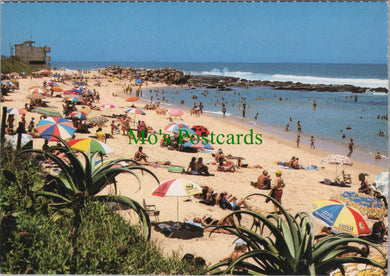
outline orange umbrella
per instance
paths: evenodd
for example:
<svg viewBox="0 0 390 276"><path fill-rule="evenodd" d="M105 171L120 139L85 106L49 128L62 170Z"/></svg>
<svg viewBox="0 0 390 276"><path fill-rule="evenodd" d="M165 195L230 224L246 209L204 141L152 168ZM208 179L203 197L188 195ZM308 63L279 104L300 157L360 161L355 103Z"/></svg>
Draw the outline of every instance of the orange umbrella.
<svg viewBox="0 0 390 276"><path fill-rule="evenodd" d="M137 97L133 96L135 97L130 97L126 99L126 102L134 102L140 99L138 98L140 97Z"/></svg>
<svg viewBox="0 0 390 276"><path fill-rule="evenodd" d="M56 92L64 92L62 91L64 90L59 87L53 87L53 91Z"/></svg>

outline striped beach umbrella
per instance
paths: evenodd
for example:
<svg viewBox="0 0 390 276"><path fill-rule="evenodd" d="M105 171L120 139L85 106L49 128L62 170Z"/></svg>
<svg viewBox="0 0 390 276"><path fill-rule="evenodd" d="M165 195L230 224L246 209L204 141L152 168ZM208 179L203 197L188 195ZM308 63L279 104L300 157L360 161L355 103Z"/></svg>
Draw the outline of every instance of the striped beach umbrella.
<svg viewBox="0 0 390 276"><path fill-rule="evenodd" d="M125 113L133 114L144 115L145 115L145 112L142 110L138 108L131 108L126 110L125 109Z"/></svg>
<svg viewBox="0 0 390 276"><path fill-rule="evenodd" d="M50 117L39 121L37 125L37 130L40 135L44 138L51 141L57 141L58 139L52 136L50 136L47 134L55 135L63 139L67 139L72 137L75 131L72 121L65 119L61 117Z"/></svg>
<svg viewBox="0 0 390 276"><path fill-rule="evenodd" d="M16 108L9 108L11 109L7 109L7 114L20 115L28 114L27 113L28 111L24 109Z"/></svg>
<svg viewBox="0 0 390 276"><path fill-rule="evenodd" d="M64 101L69 101L73 102L84 103L84 101L81 97L77 96L72 96L74 97L66 98L65 97Z"/></svg>
<svg viewBox="0 0 390 276"><path fill-rule="evenodd" d="M339 201L331 199L329 200L319 200L308 203L312 213L312 215L322 223L329 227L331 227L334 232L344 232L349 233L356 236L364 235L368 235L372 232L369 227L362 214L356 209L350 206L343 204Z"/></svg>
<svg viewBox="0 0 390 276"><path fill-rule="evenodd" d="M169 132L179 132L179 130L187 131L188 135L191 135L196 134L193 130L186 125L177 123L171 123L164 127L164 131L165 130Z"/></svg>
<svg viewBox="0 0 390 276"><path fill-rule="evenodd" d="M93 153L99 150L102 154L106 154L114 152L108 145L95 139L88 138L86 139L75 139L68 142L66 143L73 149L75 149L80 150L86 153L88 152Z"/></svg>
<svg viewBox="0 0 390 276"><path fill-rule="evenodd" d="M104 103L106 104L102 104L101 107L104 108L115 108L115 105L111 103Z"/></svg>
<svg viewBox="0 0 390 276"><path fill-rule="evenodd" d="M178 198L180 197L191 196L197 194L202 194L202 189L199 185L192 181L184 179L173 179L167 180L161 183L153 189L152 194L153 196L166 197L177 197L177 221L179 221L179 202Z"/></svg>
<svg viewBox="0 0 390 276"><path fill-rule="evenodd" d="M37 87L39 88L34 88L28 91L31 93L36 94L46 94L48 93L47 90L46 90L43 88Z"/></svg>
<svg viewBox="0 0 390 276"><path fill-rule="evenodd" d="M82 112L77 111L75 112L70 113L70 116L73 118L81 120L87 120L89 119L87 115L88 114L86 114Z"/></svg>

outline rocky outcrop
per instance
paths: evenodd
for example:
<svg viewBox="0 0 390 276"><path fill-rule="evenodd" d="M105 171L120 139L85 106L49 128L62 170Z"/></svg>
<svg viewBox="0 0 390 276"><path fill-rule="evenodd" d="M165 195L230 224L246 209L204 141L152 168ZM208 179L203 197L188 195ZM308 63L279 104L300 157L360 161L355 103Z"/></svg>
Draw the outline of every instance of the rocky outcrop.
<svg viewBox="0 0 390 276"><path fill-rule="evenodd" d="M103 74L115 76L121 78L127 78L131 80L141 79L143 81L157 82L155 81L163 82L170 85L174 84L179 85L187 85L193 88L198 87L198 88L215 89L219 91L231 91L233 87L241 87L245 88L257 86L269 87L276 90L316 91L319 92L341 92L364 93L367 91L380 92L388 93L388 89L384 87L373 88L361 87L350 85L306 84L298 82L285 81L249 80L223 76L201 76L185 75L183 71L177 70L169 67L161 69L125 68L118 66L110 66L101 71Z"/></svg>
<svg viewBox="0 0 390 276"><path fill-rule="evenodd" d="M171 67L160 69L154 69L132 68L128 67L124 68L118 66L109 66L100 72L106 75L111 75L116 76L120 78L129 78L130 80L134 80L141 79L142 81L159 82L163 82L169 84L177 84L175 85L187 84L188 80L190 77L189 75L185 75L183 71L178 70L170 68Z"/></svg>

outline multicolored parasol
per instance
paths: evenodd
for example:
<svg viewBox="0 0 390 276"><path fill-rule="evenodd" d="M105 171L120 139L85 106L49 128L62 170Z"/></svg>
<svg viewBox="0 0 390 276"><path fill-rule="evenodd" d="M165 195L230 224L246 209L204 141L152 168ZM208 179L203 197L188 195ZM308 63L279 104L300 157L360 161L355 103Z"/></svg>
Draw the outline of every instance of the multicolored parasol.
<svg viewBox="0 0 390 276"><path fill-rule="evenodd" d="M70 120L65 119L61 117L50 117L39 121L37 125L37 130L40 135L46 139L52 141L57 141L58 139L53 136L49 136L48 134L55 135L63 139L67 139L72 137L75 131L75 127L74 129L73 124Z"/></svg>
<svg viewBox="0 0 390 276"><path fill-rule="evenodd" d="M85 139L78 139L72 140L66 143L73 149L77 149L87 153L88 152L93 153L99 150L102 154L106 154L114 152L108 145L97 140L89 138Z"/></svg>
<svg viewBox="0 0 390 276"><path fill-rule="evenodd" d="M332 200L319 200L309 203L309 206L312 212L312 215L323 223L327 226L332 227L333 232L344 232L349 233L356 236L364 235L368 235L372 232L369 227L362 214L356 209L350 206L343 204L336 200L330 199Z"/></svg>

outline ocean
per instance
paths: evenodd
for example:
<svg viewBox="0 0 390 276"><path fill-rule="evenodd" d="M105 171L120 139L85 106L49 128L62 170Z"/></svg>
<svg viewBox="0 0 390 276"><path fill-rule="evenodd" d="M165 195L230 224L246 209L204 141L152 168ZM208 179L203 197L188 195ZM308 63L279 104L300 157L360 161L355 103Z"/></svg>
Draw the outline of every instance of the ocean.
<svg viewBox="0 0 390 276"><path fill-rule="evenodd" d="M347 144L350 138L354 139L356 150L352 156L363 161L380 165L387 167L387 159L381 160L374 160L374 154L379 151L383 156L388 157L388 121L380 118L388 113L388 94L367 92L363 94L353 94L349 92L317 92L274 90L267 87L251 87L247 89L232 87L232 91L219 91L212 89L180 89L166 88L163 95L143 87L143 96L148 101L152 95L154 100L158 99L165 105L189 109L196 103L203 102L205 113L214 116L222 116L221 107L222 102L226 103L228 118L242 122L253 128L259 128L285 137L295 141L297 134L297 120L302 123L301 143L310 145L310 136L314 136L316 147L343 154L347 154ZM387 64L294 64L290 63L282 64L242 63L183 63L175 62L169 63L111 62L52 62L52 67L72 69L91 70L112 65L127 67L153 69L170 67L184 71L186 74L231 76L251 80L289 81L305 83L342 84L348 84L365 87L388 87ZM247 103L246 116L243 119L241 106L243 101ZM379 130L383 131L384 136L378 136ZM289 132L284 130L289 123ZM316 108L313 107L313 99L316 103ZM177 90L184 92L176 95Z"/></svg>

